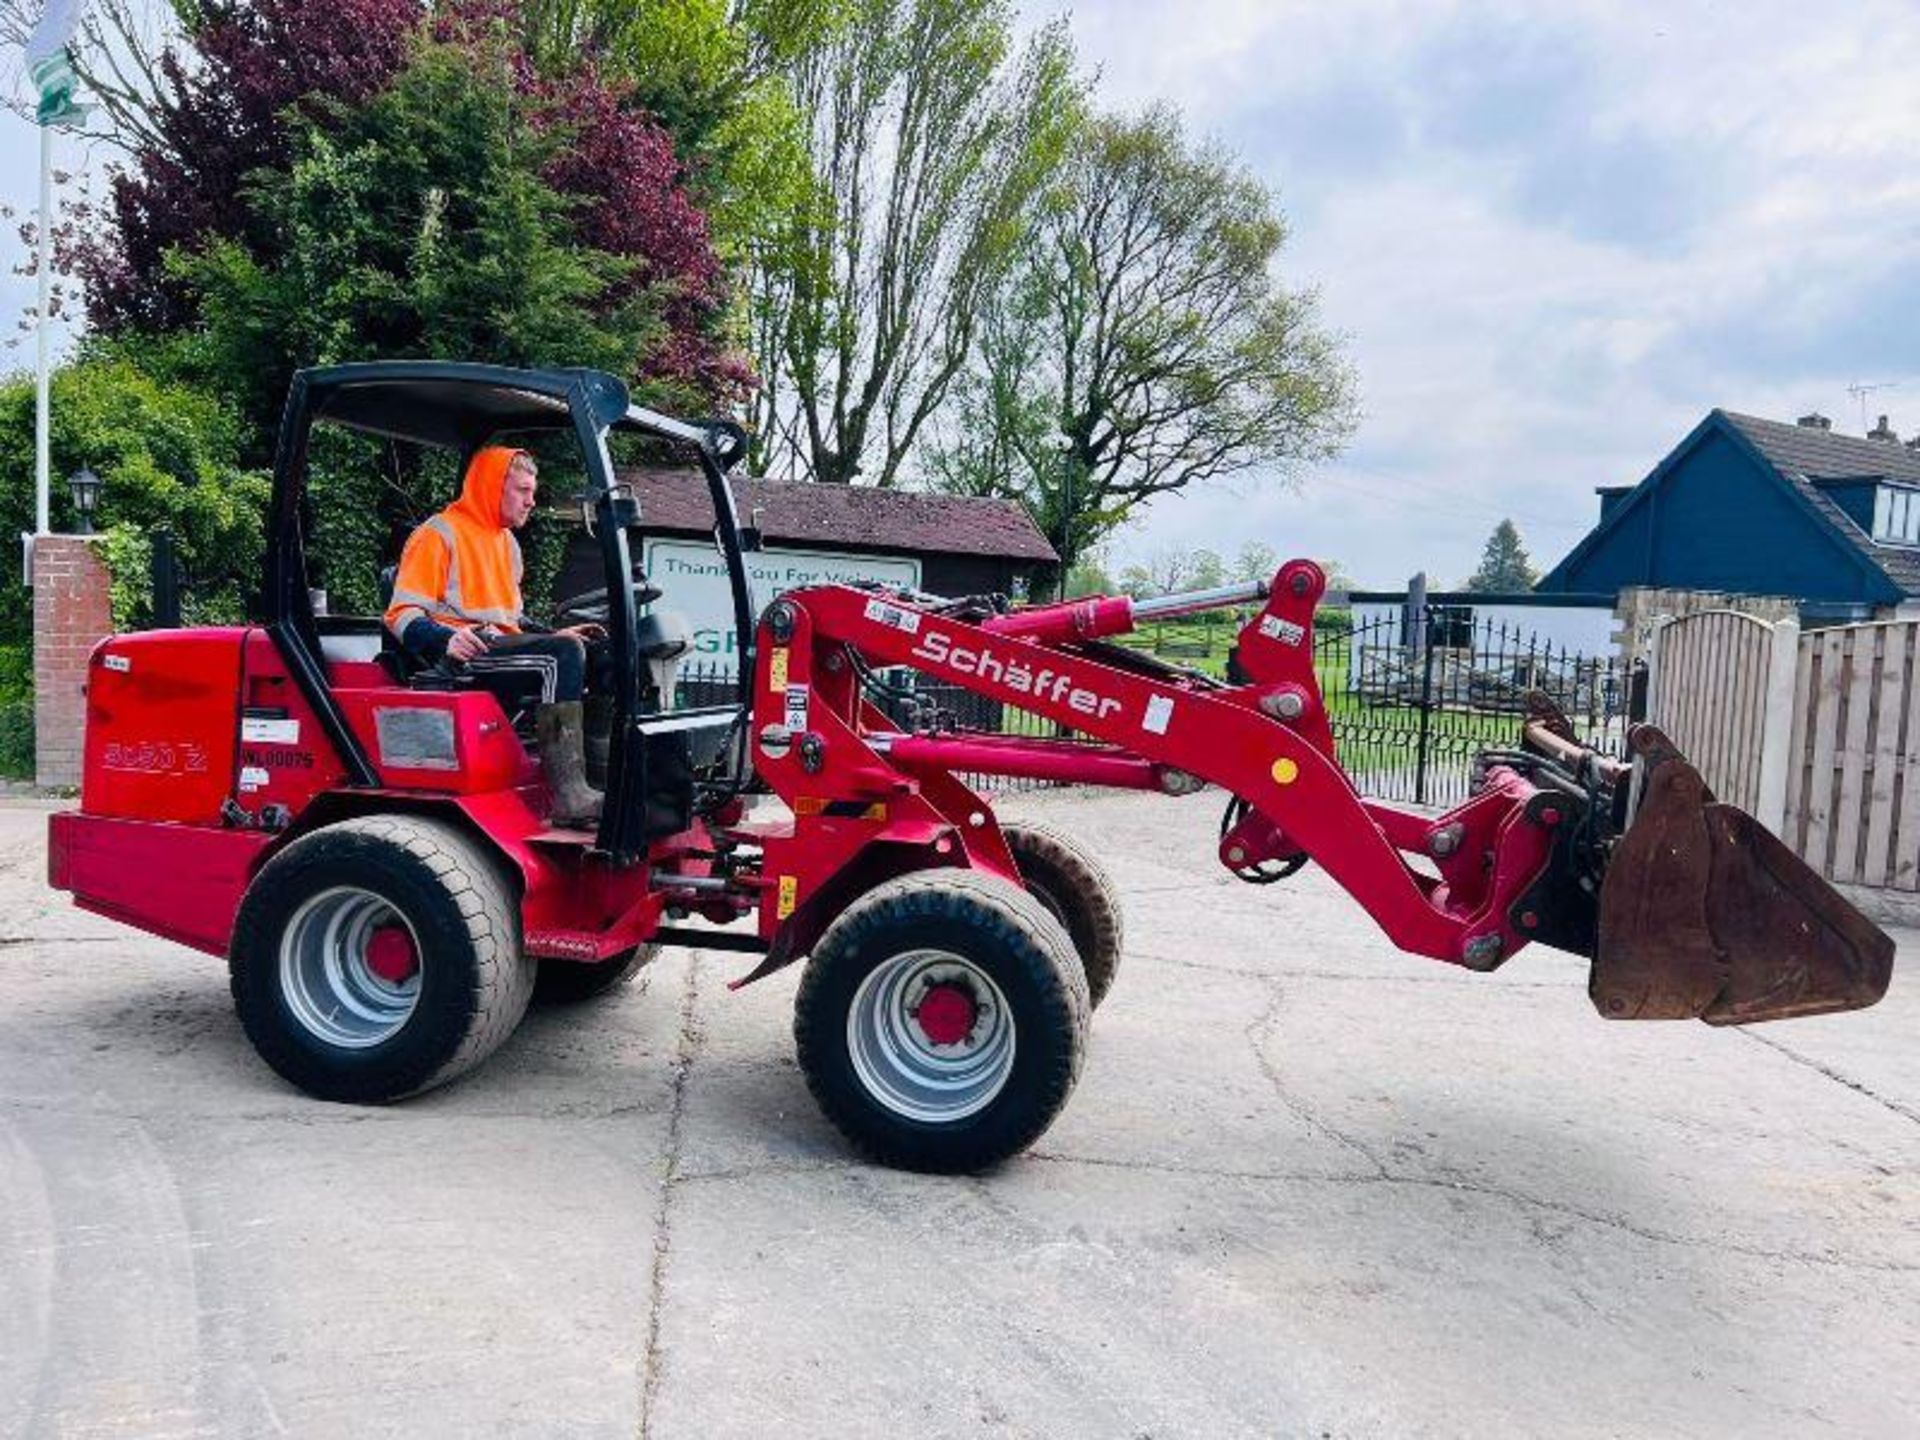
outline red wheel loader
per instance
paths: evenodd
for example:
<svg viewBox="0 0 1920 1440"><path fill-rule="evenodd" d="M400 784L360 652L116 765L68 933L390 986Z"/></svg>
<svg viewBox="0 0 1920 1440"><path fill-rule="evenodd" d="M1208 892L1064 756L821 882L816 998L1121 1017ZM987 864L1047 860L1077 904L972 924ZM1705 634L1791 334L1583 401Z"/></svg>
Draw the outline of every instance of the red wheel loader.
<svg viewBox="0 0 1920 1440"><path fill-rule="evenodd" d="M1625 762L1584 749L1544 705L1511 747L1482 755L1472 797L1440 815L1365 800L1342 771L1310 656L1322 571L1296 559L1264 583L1138 602L1116 596L1013 609L1002 600L826 584L785 594L754 615L728 471L745 449L737 426L682 422L639 408L608 374L389 362L309 370L295 377L283 417L258 624L116 635L91 656L82 800L50 821L50 878L82 907L228 959L238 1019L268 1065L317 1098L389 1102L452 1079L508 1037L537 986L577 997L608 990L669 944L741 952L758 961L738 985L804 958L794 1022L801 1070L823 1110L856 1146L886 1164L971 1171L1018 1152L1046 1130L1077 1080L1092 1009L1112 982L1120 953L1120 908L1096 861L1066 836L1002 823L961 774L1033 778L1181 794L1211 784L1230 797L1218 859L1249 881L1317 863L1406 951L1485 973L1536 941L1591 957L1590 996L1602 1017L1744 1023L1872 1005L1888 985L1893 944L1745 813L1715 801L1685 758L1649 726L1632 732ZM372 620L316 614L307 562L308 462L316 426L458 459L498 440L578 448L581 519L596 539L603 585L561 609L605 621L610 658L596 680L606 806L596 831L556 827L523 714L468 675L412 668ZM729 703L689 709L668 704L685 632L631 564L640 506L614 470L610 448L637 440L696 460L708 481L742 662ZM897 723L880 701L915 671L1056 721L1062 738L1024 738ZM1255 604L1228 683L1163 663L1115 643L1144 618Z"/></svg>

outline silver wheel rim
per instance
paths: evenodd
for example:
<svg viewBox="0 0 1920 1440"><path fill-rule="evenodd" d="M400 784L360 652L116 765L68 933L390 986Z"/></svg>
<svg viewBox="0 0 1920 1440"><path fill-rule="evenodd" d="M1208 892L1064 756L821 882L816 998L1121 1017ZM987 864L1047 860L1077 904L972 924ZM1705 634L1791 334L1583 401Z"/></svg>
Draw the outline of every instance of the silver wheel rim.
<svg viewBox="0 0 1920 1440"><path fill-rule="evenodd" d="M326 1044L345 1049L367 1049L393 1037L406 1023L419 1001L422 949L409 921L381 896L361 888L343 886L326 890L302 903L282 933L279 953L281 990L291 1015L304 1030ZM396 982L381 977L369 966L368 949L375 932L390 925L404 928L413 946L416 970L404 980Z"/></svg>
<svg viewBox="0 0 1920 1440"><path fill-rule="evenodd" d="M869 1095L887 1109L908 1119L929 1123L954 1122L979 1112L1001 1093L1013 1068L1016 1040L1014 1021L1003 993L990 977L974 963L948 951L923 949L904 952L882 962L864 978L854 996L846 1024L850 1058L857 1077ZM940 986L965 991L974 1006L973 1024L963 1040L938 1044L921 1025L918 1014L922 998Z"/></svg>

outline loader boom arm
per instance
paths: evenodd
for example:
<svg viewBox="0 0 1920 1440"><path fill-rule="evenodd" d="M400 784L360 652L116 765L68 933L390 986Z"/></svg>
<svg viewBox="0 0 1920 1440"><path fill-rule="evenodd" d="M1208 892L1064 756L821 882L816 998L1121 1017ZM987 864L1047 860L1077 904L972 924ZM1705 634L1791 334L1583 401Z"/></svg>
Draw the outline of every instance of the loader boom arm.
<svg viewBox="0 0 1920 1440"><path fill-rule="evenodd" d="M760 636L754 724L756 767L805 823L810 801L821 796L882 801L961 770L1143 788L1188 789L1206 781L1246 801L1260 820L1240 841L1241 865L1257 858L1250 847L1308 855L1369 911L1398 947L1443 961L1489 970L1527 942L1513 907L1540 875L1562 810L1530 803L1538 792L1511 769L1494 773L1481 793L1445 816L1426 816L1363 800L1340 765L1312 663L1313 618L1326 578L1312 561L1295 560L1265 585L1209 593L1210 605L1265 597L1264 608L1240 631L1238 655L1248 681L1224 686L1198 675L1125 668L1094 642L1131 630L1137 608L1128 599L1100 597L970 620L903 596L833 585L792 592L773 606ZM902 733L860 697L858 671L904 666L1055 721L1086 740ZM1410 867L1404 852L1425 854L1439 870L1438 879ZM961 816L962 841L985 838Z"/></svg>

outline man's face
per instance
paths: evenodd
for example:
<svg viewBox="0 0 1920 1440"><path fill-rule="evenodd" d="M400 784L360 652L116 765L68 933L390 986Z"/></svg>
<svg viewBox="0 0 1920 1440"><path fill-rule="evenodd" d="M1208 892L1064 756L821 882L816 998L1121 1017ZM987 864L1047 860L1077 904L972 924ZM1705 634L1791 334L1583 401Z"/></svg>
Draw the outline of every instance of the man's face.
<svg viewBox="0 0 1920 1440"><path fill-rule="evenodd" d="M526 522L534 507L537 484L536 473L532 466L523 462L517 462L509 469L501 499L501 522L505 527L517 529Z"/></svg>

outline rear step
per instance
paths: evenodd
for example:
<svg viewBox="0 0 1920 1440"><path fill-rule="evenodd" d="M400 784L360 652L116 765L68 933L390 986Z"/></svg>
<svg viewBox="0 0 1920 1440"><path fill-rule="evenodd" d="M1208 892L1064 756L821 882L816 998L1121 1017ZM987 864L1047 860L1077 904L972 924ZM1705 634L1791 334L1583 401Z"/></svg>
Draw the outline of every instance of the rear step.
<svg viewBox="0 0 1920 1440"><path fill-rule="evenodd" d="M1599 904L1598 940L1589 982L1589 995L1602 1017L1618 1019L1699 1018L1712 1025L1740 1024L1864 1008L1882 999L1890 981L1894 942L1765 828L1741 809L1715 800L1696 769L1659 729L1641 724L1627 739L1639 771L1639 807L1610 855Z"/></svg>

